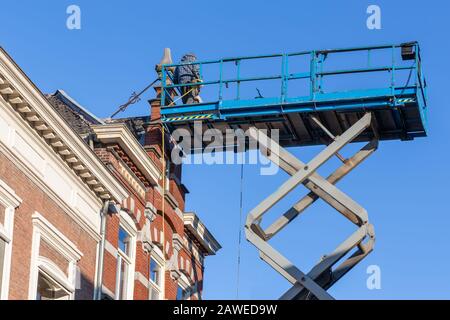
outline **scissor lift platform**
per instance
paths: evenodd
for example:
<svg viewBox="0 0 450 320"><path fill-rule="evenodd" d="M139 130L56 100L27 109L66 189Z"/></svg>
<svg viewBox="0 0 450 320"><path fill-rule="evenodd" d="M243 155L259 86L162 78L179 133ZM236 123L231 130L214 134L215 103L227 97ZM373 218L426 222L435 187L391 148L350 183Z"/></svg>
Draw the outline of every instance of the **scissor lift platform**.
<svg viewBox="0 0 450 320"><path fill-rule="evenodd" d="M278 128L281 147L288 147L324 144L325 134L311 117L316 117L336 136L346 131L368 111L372 112L380 140L411 140L417 137L426 136L426 83L422 71L419 45L415 42L398 45L314 51L287 54L232 58L201 62L196 62L202 70L212 65L218 65L219 74L215 80L203 79L203 91L207 90L209 86L215 86L219 94L209 94L205 103L187 105L177 104L178 91L183 85L174 84L171 70L178 64L164 65L162 75L162 121L167 124L170 132L181 127L192 132L194 121L202 121L203 129L215 128L221 130L242 128L245 132L249 127L269 130ZM281 90L276 97L259 97L252 99L243 99L241 85L257 87L259 81L278 80ZM281 63L281 74L257 77L243 77L241 71L246 62L259 62L263 69L267 60L273 61L278 58ZM332 91L327 89L327 78L332 77L339 83L341 78L351 85L360 81L362 74L370 87L364 89ZM362 67L361 64L345 69L332 69L326 67L329 60L332 65L335 54L345 58L346 53L350 58L344 63L352 65L355 54L367 56L366 65ZM305 72L290 71L290 61L298 58L307 57L309 61L309 69ZM293 82L301 79L309 81L309 95L297 95L295 89L290 87ZM230 84L236 87L236 96L230 99L225 97L223 93ZM224 75L224 68L231 66L236 66L236 75L227 79ZM370 141L374 136L369 130L357 138L355 142ZM380 65L376 59L385 60L387 54L390 58L390 65ZM384 74L384 81L372 81ZM359 76L352 84L351 76Z"/></svg>
<svg viewBox="0 0 450 320"><path fill-rule="evenodd" d="M328 290L372 251L375 243L375 231L364 208L335 186L338 182L377 150L380 140L408 140L426 136L427 117L426 82L422 71L419 45L415 41L399 45L315 51L277 55L233 58L202 62L196 62L201 69L206 65L219 65L218 80L210 80L210 75L203 75L203 87L214 86L218 87L218 98L214 100L214 94L205 92L206 103L186 105L178 104L182 86L198 86L198 83L181 85L173 83L173 70L177 65L163 65L162 70L161 110L162 120L171 132L179 128L189 131L193 140L190 146L198 144L198 130L217 129L226 134L227 129L243 129L267 158L286 172L290 177L275 191L248 213L245 228L246 238L258 249L260 257L289 282L291 286L280 299L333 299ZM304 273L268 242L318 199L324 201L357 227L356 231L346 239L332 252L323 256L308 273ZM310 191L266 228L262 224L263 216L300 184ZM274 76L242 77L241 68L246 62L256 60L262 62L261 70L265 70L265 59L281 59L281 73ZM281 89L275 96L265 97L258 90L258 97L251 99L242 98L241 84L246 83L252 85L266 80L278 81ZM309 163L302 162L284 148L308 145L326 145ZM326 68L334 55L344 56L344 64L357 62L353 54L367 56L366 65L349 68ZM322 177L317 171L334 155L342 161L342 165L327 177ZM344 158L340 153L341 149L352 142L367 142L352 157ZM306 72L292 70L290 61L297 57L308 57L308 68ZM302 95L290 85L297 80L307 80L309 95ZM334 77L345 89L330 91L326 77ZM236 76L225 77L224 69L227 64L236 66ZM236 96L232 98L225 97L224 90L228 90L230 84L235 84ZM271 134L275 128L279 130L279 140L271 139ZM387 66L379 63L387 56L390 62ZM375 85L377 74L386 76ZM344 79L357 75L363 75L362 79ZM350 89L356 83L364 88ZM206 148L210 140L201 146ZM193 148L184 152L196 152Z"/></svg>

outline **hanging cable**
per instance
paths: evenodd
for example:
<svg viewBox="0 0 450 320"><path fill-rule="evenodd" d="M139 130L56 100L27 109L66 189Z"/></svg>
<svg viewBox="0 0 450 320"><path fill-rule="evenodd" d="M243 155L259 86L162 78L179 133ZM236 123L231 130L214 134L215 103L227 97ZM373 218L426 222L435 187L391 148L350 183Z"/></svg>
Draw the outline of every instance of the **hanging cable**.
<svg viewBox="0 0 450 320"><path fill-rule="evenodd" d="M243 191L244 169L244 155L242 152L242 157L240 175L240 200L239 221L238 242L238 246L237 267L237 279L236 296L236 300L240 299L239 298L240 275L240 273L241 253L242 231L243 227L242 226L243 204Z"/></svg>

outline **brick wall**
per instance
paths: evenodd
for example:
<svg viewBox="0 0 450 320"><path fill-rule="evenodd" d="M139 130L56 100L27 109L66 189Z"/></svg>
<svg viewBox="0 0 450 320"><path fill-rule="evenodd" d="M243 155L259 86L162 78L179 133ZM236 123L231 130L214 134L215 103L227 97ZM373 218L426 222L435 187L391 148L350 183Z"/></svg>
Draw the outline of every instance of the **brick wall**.
<svg viewBox="0 0 450 320"><path fill-rule="evenodd" d="M28 291L30 275L32 236L32 222L31 217L37 211L71 241L75 244L78 249L84 254L78 264L81 274L81 289L77 290L75 296L76 299L93 299L96 258L97 241L94 239L64 211L61 207L36 185L13 163L0 152L0 176L16 193L24 201L15 212L14 219L14 237L12 251L12 257L9 299L28 299Z"/></svg>
<svg viewBox="0 0 450 320"><path fill-rule="evenodd" d="M155 121L160 120L160 99L155 99L151 101L151 119L154 124L147 127L145 145L149 155L159 168L163 169L162 154L162 124ZM165 201L164 208L166 223L166 239L170 239L171 250L168 259L172 253L173 248L172 237L175 231L181 238L185 238L184 222L176 213L168 201ZM182 177L182 166L168 163L171 167L170 173L176 177L170 180L169 191L178 203L179 209L183 213L185 209L185 191L184 186L180 185ZM179 253L179 257L182 256L185 260L189 260L191 265L195 268L195 278L200 291L203 286L203 267L188 249L182 248ZM165 293L166 299L175 299L177 292L178 282L170 276L170 272L166 272L165 277ZM155 207L162 213L162 196L158 193L152 193ZM162 223L162 216L161 215L152 223L161 231ZM166 139L165 146L166 146L165 155L170 155L171 151L168 147L170 145ZM158 182L162 187L162 179Z"/></svg>
<svg viewBox="0 0 450 320"><path fill-rule="evenodd" d="M142 173L136 171L136 167L118 145L105 145L97 144L95 150L96 154L101 158L104 163L108 164L116 178L127 188L131 196L122 203L122 209L126 210L136 223L136 227L139 233L146 223L144 212L146 202L150 202L156 209L157 214L151 225L152 238L154 238L153 231L156 227L159 237L161 231L164 230L165 238L164 249L167 263L174 253L173 234L177 234L183 239L185 235L183 219L176 212L169 201L162 196L163 180L161 176L157 186L152 186L144 181L146 188L145 200L134 192L128 182L120 176L116 158L118 154L129 169L142 179ZM162 171L164 165L162 159L162 137L161 124L156 123L147 127L144 145L148 155L154 162L158 170ZM178 204L178 209L182 212L184 211L185 191L184 187L179 184L181 180L181 166L171 165L171 173L177 177L170 180L169 191ZM116 269L117 261L111 253L105 251L104 274L103 280L104 284L111 292L115 293ZM137 240L135 262L135 272L141 274L147 281L149 278L149 265L150 257L149 252L145 251L141 242ZM108 216L107 225L106 240L117 250L118 241L119 220L117 216ZM165 279L165 299L176 299L178 283L170 276L170 271L166 271L164 275ZM203 276L203 267L193 256L191 252L183 249L179 252L196 269L195 275L200 288ZM134 299L148 299L149 291L146 285L137 279L134 282L134 290L133 295ZM152 120L158 116L158 111L152 107ZM166 149L166 154L170 154L170 150ZM116 151L115 155L111 154L112 150ZM166 147L170 145L165 142Z"/></svg>

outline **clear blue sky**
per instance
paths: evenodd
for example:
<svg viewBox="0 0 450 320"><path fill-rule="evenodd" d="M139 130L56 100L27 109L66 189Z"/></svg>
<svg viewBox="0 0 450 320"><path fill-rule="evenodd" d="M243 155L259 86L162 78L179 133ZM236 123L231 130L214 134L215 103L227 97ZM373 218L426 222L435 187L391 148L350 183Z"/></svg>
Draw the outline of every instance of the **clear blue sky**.
<svg viewBox="0 0 450 320"><path fill-rule="evenodd" d="M345 1L326 0L320 1L225 1L46 1L5 1L0 12L0 43L44 93L62 88L99 117L107 117L135 90L139 90L155 78L154 65L160 60L164 46L172 48L174 60L178 60L185 51L194 51L202 59L326 48L382 44L418 40L421 44L425 70L429 87L429 137L409 142L384 142L373 156L338 186L366 207L376 229L377 241L374 252L333 287L331 294L340 299L355 299L450 298L450 212L448 203L450 174L449 128L450 110L448 106L449 63L448 14L450 7L447 1L365 1L361 0ZM229 166L185 166L184 181L192 193L187 198L187 208L196 211L224 247L218 255L207 259L205 281L205 298L236 298L236 262L239 221L239 165ZM324 254L331 250L353 230L351 224L325 205L318 203L276 239L275 244L306 271ZM277 298L288 288L288 283L258 258L256 250L244 240L242 246L240 299ZM283 173L270 177L258 175L258 166L245 166L244 210L245 214L288 177ZM382 30L371 31L366 28L366 7L375 3L382 8ZM82 13L82 29L70 31L66 27L66 7L71 4L80 5ZM371 291L366 288L366 268L373 264L380 265L382 273L382 289ZM124 116L149 114L144 98L140 103L133 106ZM292 151L306 161L320 149L307 148Z"/></svg>

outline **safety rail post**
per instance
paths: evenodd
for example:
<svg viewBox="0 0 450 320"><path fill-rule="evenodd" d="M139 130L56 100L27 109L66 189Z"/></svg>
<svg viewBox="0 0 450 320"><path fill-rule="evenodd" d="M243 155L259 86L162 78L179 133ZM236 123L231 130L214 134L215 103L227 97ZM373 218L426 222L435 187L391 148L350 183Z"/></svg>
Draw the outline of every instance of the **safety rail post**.
<svg viewBox="0 0 450 320"><path fill-rule="evenodd" d="M282 55L281 72L281 93L280 102L283 103L285 102L287 87L287 63L288 56L285 54Z"/></svg>
<svg viewBox="0 0 450 320"><path fill-rule="evenodd" d="M420 52L420 47L418 43L415 44L415 48L416 72L416 90L420 90L421 95L423 102L423 111L422 108L420 111L422 116L425 123L425 127L427 127L427 114L424 110L426 110L427 106L426 104L427 98L427 88L425 76L423 73Z"/></svg>
<svg viewBox="0 0 450 320"><path fill-rule="evenodd" d="M320 59L319 57L318 63L320 63L320 70L318 76L318 80L317 78L318 84L317 91L319 91L319 93L323 93L321 91L323 87L323 77L324 79L323 72L324 68L325 58L326 57L324 53L320 53Z"/></svg>
<svg viewBox="0 0 450 320"><path fill-rule="evenodd" d="M310 72L310 96L311 100L315 100L316 84L316 51L312 51L311 53Z"/></svg>
<svg viewBox="0 0 450 320"><path fill-rule="evenodd" d="M165 103L166 85L166 68L163 64L162 66L161 89L161 105L163 108L166 104Z"/></svg>
<svg viewBox="0 0 450 320"><path fill-rule="evenodd" d="M396 47L394 46L392 46L392 53L391 78L391 94L394 98L394 104L396 104L395 93L395 51Z"/></svg>
<svg viewBox="0 0 450 320"><path fill-rule="evenodd" d="M203 64L201 63L199 63L199 71L200 79L204 78L203 77Z"/></svg>
<svg viewBox="0 0 450 320"><path fill-rule="evenodd" d="M240 82L241 84L240 78L240 74L241 60L239 59L235 61L235 63L237 67L237 72L236 70L237 75L236 80L236 100L240 100Z"/></svg>
<svg viewBox="0 0 450 320"><path fill-rule="evenodd" d="M223 60L220 60L219 73L219 95L218 97L219 101L219 105L220 104L223 98L223 80L222 82L223 75L222 77L223 71Z"/></svg>
<svg viewBox="0 0 450 320"><path fill-rule="evenodd" d="M419 68L420 67L418 61L419 56L418 53L418 49L417 45L414 45L415 51L415 61L414 66L416 69L414 73L415 82L416 90L420 89L419 88L419 84L418 77L420 77L420 73Z"/></svg>

